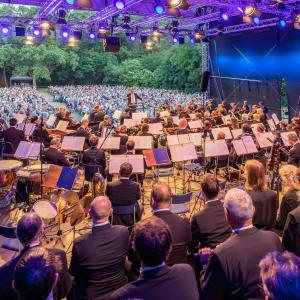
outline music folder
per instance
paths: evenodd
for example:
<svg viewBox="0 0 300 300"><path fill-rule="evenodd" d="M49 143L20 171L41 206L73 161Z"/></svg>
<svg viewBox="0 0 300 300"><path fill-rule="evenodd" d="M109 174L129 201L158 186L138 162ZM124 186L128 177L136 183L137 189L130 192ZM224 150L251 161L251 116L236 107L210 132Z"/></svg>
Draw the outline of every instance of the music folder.
<svg viewBox="0 0 300 300"><path fill-rule="evenodd" d="M35 129L36 125L32 123L28 123L26 124L22 123L20 124L16 127L20 130L24 131L25 135L27 136L31 136L33 132ZM24 129L25 127L25 131Z"/></svg>
<svg viewBox="0 0 300 300"><path fill-rule="evenodd" d="M189 143L191 144L175 145L173 145L169 147L170 149L171 157L173 162L182 162L186 161L193 160L197 159L197 153L194 144Z"/></svg>
<svg viewBox="0 0 300 300"><path fill-rule="evenodd" d="M162 133L163 127L161 123L150 123L149 125L148 123L149 129L149 133L153 134L154 135L160 135Z"/></svg>
<svg viewBox="0 0 300 300"><path fill-rule="evenodd" d="M26 115L25 114L17 113L15 116L15 117L17 120L17 124L19 124L23 123L26 118Z"/></svg>
<svg viewBox="0 0 300 300"><path fill-rule="evenodd" d="M166 165L170 165L171 163L167 148L157 148L149 150L144 150L143 153L147 167L160 166Z"/></svg>
<svg viewBox="0 0 300 300"><path fill-rule="evenodd" d="M120 137L109 137L104 141L104 138L105 137L102 137L98 138L98 143L97 147L99 150L100 146L102 150L119 150L120 148ZM104 142L103 144L103 140Z"/></svg>
<svg viewBox="0 0 300 300"><path fill-rule="evenodd" d="M85 141L85 137L68 136L64 136L61 147L61 150L72 151L76 151L80 152L84 150L83 149Z"/></svg>
<svg viewBox="0 0 300 300"><path fill-rule="evenodd" d="M140 150L148 149L152 149L153 147L153 137L151 136L129 136L129 140L133 140L135 144L135 147L133 148Z"/></svg>
<svg viewBox="0 0 300 300"><path fill-rule="evenodd" d="M125 118L124 121L124 125L128 128L134 127L140 124L141 122L141 120L139 119L133 119Z"/></svg>
<svg viewBox="0 0 300 300"><path fill-rule="evenodd" d="M202 133L189 133L189 138L191 143L198 147L201 146L202 146L202 139L203 141Z"/></svg>
<svg viewBox="0 0 300 300"><path fill-rule="evenodd" d="M232 129L231 132L234 139L236 139L242 135L243 131L242 129Z"/></svg>
<svg viewBox="0 0 300 300"><path fill-rule="evenodd" d="M271 130L272 131L276 131L276 126L273 119L268 119L267 122Z"/></svg>
<svg viewBox="0 0 300 300"><path fill-rule="evenodd" d="M251 136L245 136L238 140L233 140L232 143L237 155L239 156L249 154L257 153L258 151L254 142Z"/></svg>
<svg viewBox="0 0 300 300"><path fill-rule="evenodd" d="M188 122L188 125L190 129L195 129L202 128L203 126L202 121L200 120L194 120L196 121L192 121Z"/></svg>
<svg viewBox="0 0 300 300"><path fill-rule="evenodd" d="M35 142L31 142L21 141L18 146L16 151L14 155L16 158L23 159L29 159L36 160L40 153L40 149L41 143Z"/></svg>
<svg viewBox="0 0 300 300"><path fill-rule="evenodd" d="M222 120L225 125L227 125L231 123L231 116L229 115L224 115L226 116L222 116Z"/></svg>
<svg viewBox="0 0 300 300"><path fill-rule="evenodd" d="M57 125L55 129L56 130L63 132L65 132L68 126L69 122L67 121L60 120Z"/></svg>
<svg viewBox="0 0 300 300"><path fill-rule="evenodd" d="M147 112L135 112L133 113L132 114L132 119L135 120L139 120L141 122L142 119L147 118Z"/></svg>
<svg viewBox="0 0 300 300"><path fill-rule="evenodd" d="M217 128L212 128L212 134L215 140L217 140L217 139L219 132L223 132L225 134L225 138L226 140L231 139L232 139L232 137L229 127L219 127Z"/></svg>
<svg viewBox="0 0 300 300"><path fill-rule="evenodd" d="M133 174L143 174L144 172L144 166L143 155L112 155L110 156L109 165L109 174L118 174L122 163L126 162L131 164L133 168Z"/></svg>
<svg viewBox="0 0 300 300"><path fill-rule="evenodd" d="M57 118L56 116L52 114L52 116L51 114L48 120L47 119L46 125L49 127L53 127L55 122Z"/></svg>
<svg viewBox="0 0 300 300"><path fill-rule="evenodd" d="M260 133L257 132L255 135L256 139L258 143L261 148L268 148L273 146L273 142L272 142L274 139L275 138L272 132L268 132Z"/></svg>
<svg viewBox="0 0 300 300"><path fill-rule="evenodd" d="M205 146L205 157L213 157L224 156L228 156L229 154L229 150L227 144L225 140L215 140L213 141L206 141Z"/></svg>

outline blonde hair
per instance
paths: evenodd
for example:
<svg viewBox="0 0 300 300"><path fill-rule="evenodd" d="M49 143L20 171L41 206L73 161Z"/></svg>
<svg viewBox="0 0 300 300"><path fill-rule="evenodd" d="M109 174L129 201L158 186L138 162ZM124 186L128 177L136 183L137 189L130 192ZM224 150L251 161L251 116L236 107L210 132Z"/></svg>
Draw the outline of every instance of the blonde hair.
<svg viewBox="0 0 300 300"><path fill-rule="evenodd" d="M225 139L225 133L222 131L220 131L217 135L217 140L220 140Z"/></svg>
<svg viewBox="0 0 300 300"><path fill-rule="evenodd" d="M298 168L296 166L288 164L281 167L279 171L280 177L282 181L283 189L285 191L289 189L293 189L300 190L299 181L298 173L300 176L300 172L298 172Z"/></svg>
<svg viewBox="0 0 300 300"><path fill-rule="evenodd" d="M254 190L258 191L266 189L265 172L264 165L263 167L262 163L256 160L247 160L245 166L245 175L246 181L245 186L247 190Z"/></svg>
<svg viewBox="0 0 300 300"><path fill-rule="evenodd" d="M261 117L258 113L254 113L253 116L253 120L255 121L259 121L257 122L261 121Z"/></svg>

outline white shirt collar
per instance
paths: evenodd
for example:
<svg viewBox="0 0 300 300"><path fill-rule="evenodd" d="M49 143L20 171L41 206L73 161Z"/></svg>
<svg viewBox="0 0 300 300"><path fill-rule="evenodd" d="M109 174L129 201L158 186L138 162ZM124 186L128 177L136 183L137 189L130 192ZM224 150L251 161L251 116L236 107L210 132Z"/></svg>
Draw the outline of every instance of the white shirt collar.
<svg viewBox="0 0 300 300"><path fill-rule="evenodd" d="M159 209L153 210L153 213L164 211L170 211L170 208L166 208L164 209Z"/></svg>
<svg viewBox="0 0 300 300"><path fill-rule="evenodd" d="M238 228L233 229L232 232L236 233L240 233L239 232L255 227L254 226L253 224L249 225L244 227Z"/></svg>
<svg viewBox="0 0 300 300"><path fill-rule="evenodd" d="M218 201L221 199L217 198L213 198L215 199L206 200L205 203L208 203Z"/></svg>
<svg viewBox="0 0 300 300"><path fill-rule="evenodd" d="M153 270L163 268L161 267L165 266L165 262L163 262L159 265L155 266L151 267L152 266L147 266L141 267L140 272L142 273Z"/></svg>
<svg viewBox="0 0 300 300"><path fill-rule="evenodd" d="M106 222L95 224L93 222L93 228L103 226L111 223L108 222L110 221L106 221Z"/></svg>

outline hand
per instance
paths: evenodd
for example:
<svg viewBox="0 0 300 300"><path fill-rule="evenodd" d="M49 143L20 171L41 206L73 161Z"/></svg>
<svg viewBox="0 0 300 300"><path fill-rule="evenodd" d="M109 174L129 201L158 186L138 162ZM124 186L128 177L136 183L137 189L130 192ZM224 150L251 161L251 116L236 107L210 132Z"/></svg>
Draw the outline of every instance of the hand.
<svg viewBox="0 0 300 300"><path fill-rule="evenodd" d="M210 248L206 248L208 247L204 248L203 248L198 251L200 261L201 265L203 265L207 264L208 260L210 256L213 252L214 251Z"/></svg>

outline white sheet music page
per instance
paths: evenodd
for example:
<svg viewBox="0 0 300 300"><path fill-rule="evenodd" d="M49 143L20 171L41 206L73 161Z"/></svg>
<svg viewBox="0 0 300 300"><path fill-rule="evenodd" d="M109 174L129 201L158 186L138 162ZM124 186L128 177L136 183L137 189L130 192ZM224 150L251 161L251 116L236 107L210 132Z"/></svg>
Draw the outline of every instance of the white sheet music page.
<svg viewBox="0 0 300 300"><path fill-rule="evenodd" d="M225 125L227 125L231 123L231 116L229 115L224 115L226 116L222 116L222 120Z"/></svg>
<svg viewBox="0 0 300 300"><path fill-rule="evenodd" d="M296 131L290 131L288 132L281 132L280 135L283 142L285 146L291 146L288 140L288 135L291 134L295 134L297 137L298 141L299 139L295 132Z"/></svg>
<svg viewBox="0 0 300 300"><path fill-rule="evenodd" d="M225 138L226 140L228 139L232 139L232 137L229 127L221 127L217 128L212 128L212 133L215 140L217 140L217 135L218 137L219 132L223 132L225 134Z"/></svg>
<svg viewBox="0 0 300 300"><path fill-rule="evenodd" d="M168 146L176 145L179 144L178 135L167 135L167 138Z"/></svg>
<svg viewBox="0 0 300 300"><path fill-rule="evenodd" d="M152 149L153 147L153 137L151 136L129 136L129 140L133 140L135 143L135 149L145 150L146 149Z"/></svg>
<svg viewBox="0 0 300 300"><path fill-rule="evenodd" d="M213 141L207 141L205 144L205 157L211 157L224 156L229 155L229 152L227 144L225 140L217 140Z"/></svg>
<svg viewBox="0 0 300 300"><path fill-rule="evenodd" d="M153 134L154 135L160 135L162 133L163 127L161 123L152 123L148 124L149 126L149 133Z"/></svg>
<svg viewBox="0 0 300 300"><path fill-rule="evenodd" d="M179 116L172 116L173 123L176 125L179 125L179 119L180 121Z"/></svg>
<svg viewBox="0 0 300 300"><path fill-rule="evenodd" d="M122 163L127 162L131 164L133 168L133 173L136 174L144 173L144 166L143 155L113 155L110 157L109 166L109 173L112 174L118 174Z"/></svg>
<svg viewBox="0 0 300 300"><path fill-rule="evenodd" d="M61 147L61 150L72 151L79 151L77 152L83 151L83 149L85 141L85 137L68 136L64 136Z"/></svg>
<svg viewBox="0 0 300 300"><path fill-rule="evenodd" d="M98 143L97 148L99 149L101 145L102 145L101 149L106 150L116 150L120 149L120 137L109 137L104 141L104 138L105 137L102 137L98 138ZM103 140L104 142L103 144Z"/></svg>
<svg viewBox="0 0 300 300"><path fill-rule="evenodd" d="M191 143L195 145L196 146L201 146L202 144L202 133L190 133L189 136Z"/></svg>
<svg viewBox="0 0 300 300"><path fill-rule="evenodd" d="M276 131L276 129L275 124L273 119L268 119L267 121L269 126L271 130L272 131Z"/></svg>
<svg viewBox="0 0 300 300"><path fill-rule="evenodd" d="M132 114L132 119L141 121L142 119L147 118L147 112L135 112L133 113Z"/></svg>
<svg viewBox="0 0 300 300"><path fill-rule="evenodd" d="M245 136L240 139L242 140L244 144L248 154L250 154L257 153L258 151L258 150L252 137L250 136Z"/></svg>
<svg viewBox="0 0 300 300"><path fill-rule="evenodd" d="M119 120L121 116L122 112L123 111L117 110L116 110L113 115L113 117L115 120Z"/></svg>
<svg viewBox="0 0 300 300"><path fill-rule="evenodd" d="M234 129L232 130L231 131L232 135L234 139L235 139L239 138L242 134L243 133L242 129Z"/></svg>
<svg viewBox="0 0 300 300"><path fill-rule="evenodd" d="M173 162L180 162L192 160L197 159L197 155L195 147L193 144L187 144L183 145L174 145L170 146L170 150L171 156Z"/></svg>
<svg viewBox="0 0 300 300"><path fill-rule="evenodd" d="M194 120L196 121L192 121L188 122L189 128L191 129L195 129L202 128L203 126L202 121L200 120Z"/></svg>
<svg viewBox="0 0 300 300"><path fill-rule="evenodd" d="M182 134L178 135L178 138L179 144L190 144L191 142L189 136L189 134Z"/></svg>
<svg viewBox="0 0 300 300"><path fill-rule="evenodd" d="M70 122L66 121L60 120L62 121L59 121L55 129L55 130L62 131L62 132L66 131L67 127L69 123Z"/></svg>
<svg viewBox="0 0 300 300"><path fill-rule="evenodd" d="M162 118L167 117L171 114L170 113L169 111L162 111L161 110L160 115Z"/></svg>
<svg viewBox="0 0 300 300"><path fill-rule="evenodd" d="M278 125L280 122L276 113L274 113L271 115L273 120L274 120L275 125Z"/></svg>
<svg viewBox="0 0 300 300"><path fill-rule="evenodd" d="M273 143L270 141L273 141L275 137L274 136L272 133L273 132L258 133L258 131L255 135L256 138L258 143L261 148L267 148L272 147Z"/></svg>
<svg viewBox="0 0 300 300"><path fill-rule="evenodd" d="M46 123L47 126L52 127L53 126L55 122L57 117L56 116L52 114L51 116L50 114L50 116Z"/></svg>
<svg viewBox="0 0 300 300"><path fill-rule="evenodd" d="M17 120L17 124L19 124L23 123L26 118L26 115L24 114L17 113L15 116L15 117Z"/></svg>
<svg viewBox="0 0 300 300"><path fill-rule="evenodd" d="M29 142L21 141L19 144L17 149L14 155L16 158L20 158L37 159L38 155L39 157L40 149L40 143L36 142Z"/></svg>
<svg viewBox="0 0 300 300"><path fill-rule="evenodd" d="M238 156L244 155L247 154L247 150L242 140L240 139L238 140L233 140L232 143L235 151Z"/></svg>
<svg viewBox="0 0 300 300"><path fill-rule="evenodd" d="M130 128L138 125L142 122L141 121L140 119L126 119L125 117L124 121L124 125L128 128Z"/></svg>

